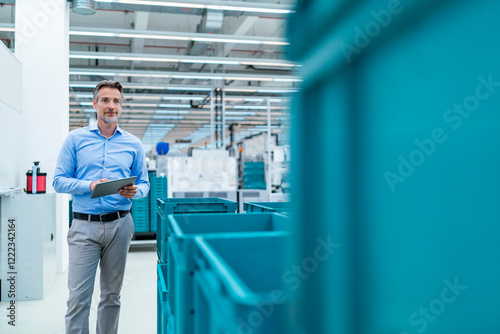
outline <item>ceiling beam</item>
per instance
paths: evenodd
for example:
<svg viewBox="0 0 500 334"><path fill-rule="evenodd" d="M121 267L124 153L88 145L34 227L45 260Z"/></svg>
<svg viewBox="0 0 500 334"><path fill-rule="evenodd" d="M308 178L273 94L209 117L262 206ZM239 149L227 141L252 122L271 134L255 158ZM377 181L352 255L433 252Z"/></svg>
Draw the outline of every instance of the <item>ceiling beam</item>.
<svg viewBox="0 0 500 334"><path fill-rule="evenodd" d="M149 12L134 12L134 30L147 30L149 19ZM136 38L131 40L131 52L137 54L142 54L144 51L145 38ZM141 61L136 60L132 63L139 64Z"/></svg>

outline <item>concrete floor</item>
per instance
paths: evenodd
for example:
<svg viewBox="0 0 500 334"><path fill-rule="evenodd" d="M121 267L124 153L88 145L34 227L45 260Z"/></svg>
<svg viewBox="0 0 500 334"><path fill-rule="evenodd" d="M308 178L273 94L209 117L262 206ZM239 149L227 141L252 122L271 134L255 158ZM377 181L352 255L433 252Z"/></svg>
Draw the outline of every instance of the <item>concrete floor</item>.
<svg viewBox="0 0 500 334"><path fill-rule="evenodd" d="M122 303L118 333L123 334L156 334L156 271L157 257L155 245L133 245L130 250L128 257L121 299ZM68 297L67 282L67 273L58 274L55 283L47 291L44 300L16 302L16 327L8 325L7 310L8 302L0 302L0 334L64 334L65 329L64 318L66 311L66 301ZM90 333L95 334L96 315L99 298L99 279L96 280L90 315Z"/></svg>

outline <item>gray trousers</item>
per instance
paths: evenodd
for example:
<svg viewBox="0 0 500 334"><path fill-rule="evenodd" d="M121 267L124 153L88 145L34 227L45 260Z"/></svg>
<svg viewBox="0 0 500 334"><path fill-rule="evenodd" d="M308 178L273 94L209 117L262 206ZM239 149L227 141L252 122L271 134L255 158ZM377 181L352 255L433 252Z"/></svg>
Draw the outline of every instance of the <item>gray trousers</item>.
<svg viewBox="0 0 500 334"><path fill-rule="evenodd" d="M120 308L120 292L122 286L127 256L130 244L134 231L134 226L131 213L111 222L90 221L74 219L68 233L69 257L68 282L69 294L67 314L65 318L66 324L66 334L89 334L89 316L96 271L99 262L100 268L100 283L101 291L97 317L97 334L110 334L117 333Z"/></svg>

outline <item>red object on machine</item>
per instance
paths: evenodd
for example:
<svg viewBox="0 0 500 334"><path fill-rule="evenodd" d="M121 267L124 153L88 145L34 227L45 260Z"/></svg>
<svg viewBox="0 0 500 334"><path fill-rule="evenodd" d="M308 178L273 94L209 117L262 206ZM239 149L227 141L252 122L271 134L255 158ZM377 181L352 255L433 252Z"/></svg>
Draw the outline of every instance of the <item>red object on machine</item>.
<svg viewBox="0 0 500 334"><path fill-rule="evenodd" d="M26 174L27 177L26 192L31 194L44 193L46 192L46 173L41 173L40 171L40 167L38 166L39 162L35 160L32 170L29 170ZM34 181L33 177L33 173L34 174L36 178Z"/></svg>

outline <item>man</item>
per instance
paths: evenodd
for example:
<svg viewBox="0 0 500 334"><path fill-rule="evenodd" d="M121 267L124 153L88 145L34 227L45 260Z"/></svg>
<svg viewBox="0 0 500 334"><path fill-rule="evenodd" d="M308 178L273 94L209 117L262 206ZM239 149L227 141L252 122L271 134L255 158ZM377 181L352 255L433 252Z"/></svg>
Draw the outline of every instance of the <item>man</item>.
<svg viewBox="0 0 500 334"><path fill-rule="evenodd" d="M54 176L53 186L56 192L69 193L73 195L73 221L68 233L69 257L68 287L69 291L68 307L66 317L66 334L89 333L89 315L96 270L99 262L101 273L100 277L101 295L97 318L97 334L117 333L120 306L120 295L128 250L134 231L133 221L130 213L131 199L147 196L150 187L144 153L141 142L134 136L118 127L118 119L121 113L123 96L121 83L112 81L101 81L94 89L93 106L96 110L98 118L96 124L79 129L70 132L61 149ZM131 176L137 176L135 184L119 190L118 194L89 199L96 184L102 182Z"/></svg>

